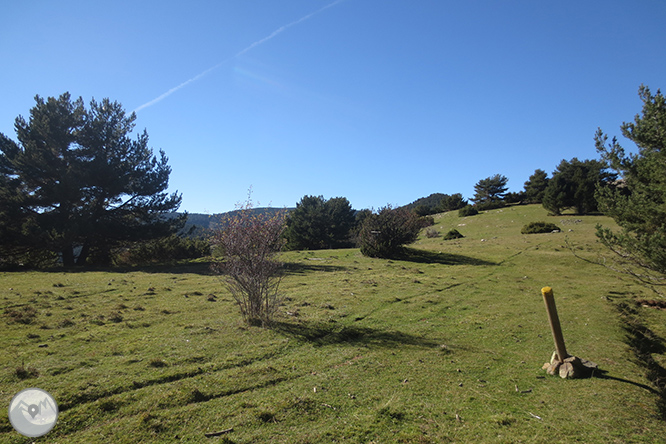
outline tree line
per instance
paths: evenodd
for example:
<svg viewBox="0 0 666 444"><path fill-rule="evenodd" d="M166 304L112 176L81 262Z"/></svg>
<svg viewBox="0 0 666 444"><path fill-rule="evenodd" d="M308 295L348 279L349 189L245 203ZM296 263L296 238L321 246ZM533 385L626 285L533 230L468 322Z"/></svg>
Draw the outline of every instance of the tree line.
<svg viewBox="0 0 666 444"><path fill-rule="evenodd" d="M511 204L542 204L552 215L559 215L566 211L572 211L580 215L599 213L597 198L597 190L601 188L615 188L624 186L624 182L618 180L618 174L610 170L604 162L597 160L580 160L574 158L570 160L562 160L550 178L544 170L538 168L524 184L524 189L519 192L508 192L508 177L498 174L479 180L474 187L475 195L468 201L459 193L451 195L437 193L418 200L406 206L421 216L461 209L461 215L476 214L480 211L495 209Z"/></svg>
<svg viewBox="0 0 666 444"><path fill-rule="evenodd" d="M57 98L35 98L36 103L27 119L21 116L15 119L16 141L0 133L0 265L16 262L37 264L58 261L66 266L110 263L119 257L147 258L177 252L181 256L207 254L208 242L200 238L198 244L187 244L186 236L178 235L188 215L177 215L182 198L178 193L166 194L171 167L163 150L156 156L148 145L148 136L145 130L132 137L136 116L125 112L120 104L107 99L87 105L66 93ZM469 201L459 193L449 195L436 193L399 208L384 207L377 210L354 210L345 197L304 196L283 220L284 228L280 233L284 249L320 249L358 246L365 255L387 258L415 239L419 230L433 221L427 216L438 212L458 210L462 215L518 203L540 203L554 216L570 210L578 214L602 213L613 217L622 229L616 233L600 227L598 238L620 257L626 267L641 267L651 271L651 283L666 270L666 189L664 149L666 142L666 111L662 92L653 93L643 85L638 94L643 102L642 113L621 126L622 134L637 145L637 153L627 154L614 137L611 141L600 129L594 138L600 160L563 159L550 176L543 169L537 169L524 184L524 189L516 193L508 192L508 177L498 174L479 180L474 187L474 195Z"/></svg>

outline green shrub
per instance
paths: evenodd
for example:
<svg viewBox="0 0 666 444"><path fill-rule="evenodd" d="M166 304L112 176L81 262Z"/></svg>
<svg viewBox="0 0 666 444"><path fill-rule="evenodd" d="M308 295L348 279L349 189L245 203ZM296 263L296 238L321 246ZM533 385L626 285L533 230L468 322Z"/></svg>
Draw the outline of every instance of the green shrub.
<svg viewBox="0 0 666 444"><path fill-rule="evenodd" d="M475 206L478 211L488 211L496 209L503 208L507 205L506 204L504 200L500 201L496 201L492 202L490 201L476 204Z"/></svg>
<svg viewBox="0 0 666 444"><path fill-rule="evenodd" d="M435 224L434 218L431 216L423 216L418 218L418 224L421 229L429 227Z"/></svg>
<svg viewBox="0 0 666 444"><path fill-rule="evenodd" d="M540 221L538 222L532 222L524 226L521 231L522 235L523 234L550 233L556 231L558 232L561 231L559 227L552 223Z"/></svg>
<svg viewBox="0 0 666 444"><path fill-rule="evenodd" d="M463 217L472 216L478 214L478 211L474 206L470 205L466 205L466 206L460 209L458 213L459 217Z"/></svg>
<svg viewBox="0 0 666 444"><path fill-rule="evenodd" d="M417 238L421 227L417 216L411 211L404 209L392 209L389 205L380 209L378 213L369 215L364 221L359 234L361 253L366 256L384 258L392 257L401 250L404 245L414 242Z"/></svg>
<svg viewBox="0 0 666 444"><path fill-rule="evenodd" d="M443 238L445 240L450 240L462 238L464 237L459 231L455 229L451 229Z"/></svg>

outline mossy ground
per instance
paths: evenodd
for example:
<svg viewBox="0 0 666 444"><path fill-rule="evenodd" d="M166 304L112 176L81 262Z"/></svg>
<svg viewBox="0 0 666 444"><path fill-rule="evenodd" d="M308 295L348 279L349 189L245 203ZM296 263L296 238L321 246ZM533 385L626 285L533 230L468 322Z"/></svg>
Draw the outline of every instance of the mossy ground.
<svg viewBox="0 0 666 444"><path fill-rule="evenodd" d="M593 237L596 223L613 224L606 217L548 216L540 206L516 206L464 218L454 212L435 216L436 228L443 233L455 228L466 237L451 241L423 236L400 258L389 260L364 258L357 249L291 252L282 255L288 270L281 287L286 301L272 328L245 327L233 300L205 263L197 262L161 269L66 272L0 272L0 329L4 343L0 366L0 403L8 406L13 394L32 385L52 392L62 411L53 432L35 442L82 443L192 442L352 443L535 442L662 442L666 433L662 398L653 382L654 374L637 355L631 322L639 322L652 333L648 356L663 369L665 362L666 312L634 306L633 299L654 298L648 290L606 268L576 259L566 243L576 247L579 255L593 260L605 252ZM554 348L540 291L543 286L553 287L568 352L597 363L604 372L601 378L566 380L546 375L540 366L549 359ZM562 233L521 235L524 224L542 219L559 225ZM0 411L0 440L11 444L26 441L10 427L6 409ZM205 438L204 433L229 429L234 430L217 438ZM632 307L631 318L617 308Z"/></svg>

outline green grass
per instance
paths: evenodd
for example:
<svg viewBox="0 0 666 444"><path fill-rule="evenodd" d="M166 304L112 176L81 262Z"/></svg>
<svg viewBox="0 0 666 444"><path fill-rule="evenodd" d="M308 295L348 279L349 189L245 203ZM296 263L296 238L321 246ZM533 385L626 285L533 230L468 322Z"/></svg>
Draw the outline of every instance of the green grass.
<svg viewBox="0 0 666 444"><path fill-rule="evenodd" d="M148 442L307 443L585 442L590 443L662 442L666 433L663 402L653 383L665 366L666 312L634 305L632 300L655 297L647 290L605 268L576 259L566 245L565 238L586 258L593 259L605 251L594 240L595 223L613 224L606 217L550 216L539 206L510 207L462 219L454 212L435 216L437 230L444 233L455 228L466 237L455 240L422 237L402 257L390 260L364 258L357 249L283 253L288 272L281 287L286 300L272 329L245 326L232 299L203 263L140 271L36 272L0 273L0 330L4 343L0 364L0 404L8 406L12 396L23 388L35 386L51 392L59 403L61 414L54 431L34 442L82 443L103 442L126 443ZM554 347L540 290L544 285L553 287L568 352L599 364L606 377L568 381L549 376L540 367L549 360ZM559 225L562 233L521 235L520 229L529 222L545 220ZM0 410L0 442L25 443L9 424L6 408ZM234 429L221 437L205 438L204 433Z"/></svg>

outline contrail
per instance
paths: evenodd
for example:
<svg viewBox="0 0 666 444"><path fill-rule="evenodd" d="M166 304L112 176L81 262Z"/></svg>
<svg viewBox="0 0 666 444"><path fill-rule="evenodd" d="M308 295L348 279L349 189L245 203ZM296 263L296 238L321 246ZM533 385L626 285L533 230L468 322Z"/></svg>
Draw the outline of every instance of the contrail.
<svg viewBox="0 0 666 444"><path fill-rule="evenodd" d="M281 33L290 28L303 22L308 20L314 16L340 3L345 0L337 0L308 15L281 27L274 31L268 36L256 41L240 51L233 56L228 58L173 88L170 89L156 98L137 107L133 112L138 112L161 101L177 91L207 75L222 65L246 53L256 47L274 38Z"/></svg>

